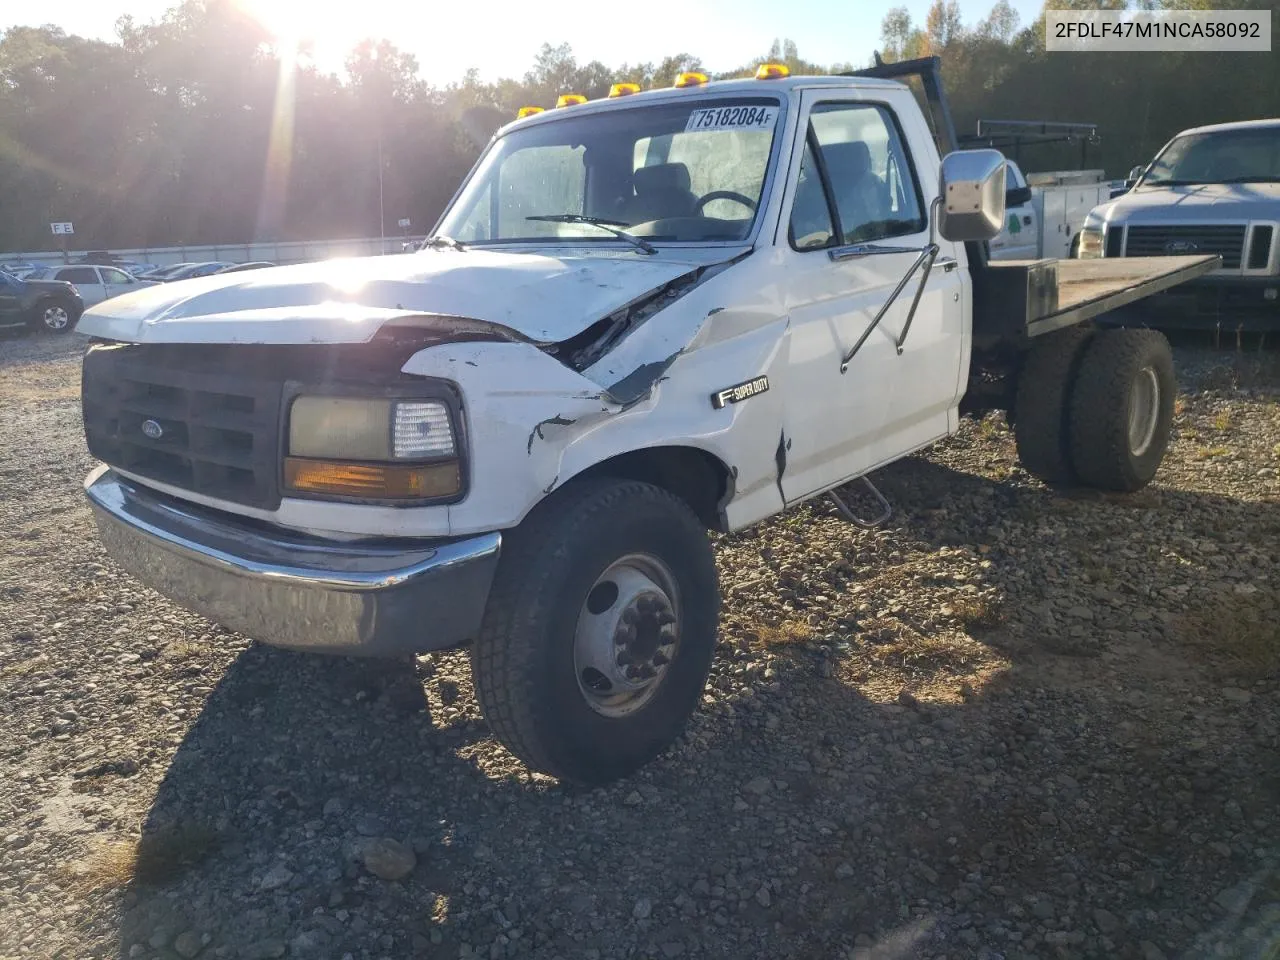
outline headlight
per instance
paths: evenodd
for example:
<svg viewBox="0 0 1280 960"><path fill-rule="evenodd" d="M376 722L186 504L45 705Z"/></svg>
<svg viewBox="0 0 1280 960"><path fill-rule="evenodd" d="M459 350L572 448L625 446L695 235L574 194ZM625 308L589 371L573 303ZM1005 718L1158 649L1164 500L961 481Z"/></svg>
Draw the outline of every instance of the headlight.
<svg viewBox="0 0 1280 960"><path fill-rule="evenodd" d="M301 493L387 500L416 500L453 498L461 491L461 471L452 417L448 405L438 400L299 396L290 407L287 455L284 466L285 488Z"/></svg>
<svg viewBox="0 0 1280 960"><path fill-rule="evenodd" d="M1104 242L1105 224L1102 218L1091 212L1086 218L1079 234L1080 240L1077 253L1077 259L1093 259L1102 258L1104 254Z"/></svg>

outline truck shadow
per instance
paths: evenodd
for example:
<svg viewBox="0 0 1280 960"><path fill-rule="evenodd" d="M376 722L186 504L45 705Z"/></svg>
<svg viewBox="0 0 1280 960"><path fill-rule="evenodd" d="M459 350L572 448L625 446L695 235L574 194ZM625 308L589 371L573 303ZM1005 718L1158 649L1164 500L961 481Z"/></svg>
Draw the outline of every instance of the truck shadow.
<svg viewBox="0 0 1280 960"><path fill-rule="evenodd" d="M1072 623L1055 615L1016 617L977 635L1010 655L1010 668L965 699L931 703L864 696L846 662L810 644L780 654L776 676L695 716L685 737L668 755L623 783L591 792L563 788L480 746L488 732L449 657L442 674L422 676L420 666L320 659L253 646L227 670L173 759L144 827L144 846L195 832L210 841L128 893L120 914L119 957L169 955L164 944L187 930L210 938L201 956L465 956L464 944L492 957L620 955L712 957L842 957L874 942L883 957L976 956L1016 947L1032 955L1139 957L1145 940L1172 955L1203 956L1218 942L1241 956L1246 915L1266 938L1277 936L1277 918L1256 911L1280 896L1280 880L1249 851L1277 849L1280 778L1257 775L1280 767L1274 734L1246 710L1185 707L1196 691L1193 670L1127 675L1117 652L1172 645L1175 619L1126 617L1129 608L1164 609L1159 583L1187 584L1190 596L1219 588L1220 570L1153 548L1146 584L1096 584L1127 599L1101 603L1092 630L1109 636L1077 663L1091 682L1029 682L1028 672L1070 647ZM897 530L913 541L993 543L991 580L1011 609L1044 604L1057 577L1081 576L1111 550L1154 547L1153 516L1175 510L1188 537L1212 538L1228 524L1277 531L1276 506L1161 490L1126 499L1070 498L1033 486L1008 486L919 459L886 472L881 485L899 507ZM368 837L390 837L416 850L417 867L403 883L376 879L354 851ZM1041 521L1046 510L1099 511L1073 533L1047 535ZM981 525L967 503L999 497L998 526ZM1229 800L1240 808L1236 822L1221 816ZM1227 907L1219 890L1237 890Z"/></svg>

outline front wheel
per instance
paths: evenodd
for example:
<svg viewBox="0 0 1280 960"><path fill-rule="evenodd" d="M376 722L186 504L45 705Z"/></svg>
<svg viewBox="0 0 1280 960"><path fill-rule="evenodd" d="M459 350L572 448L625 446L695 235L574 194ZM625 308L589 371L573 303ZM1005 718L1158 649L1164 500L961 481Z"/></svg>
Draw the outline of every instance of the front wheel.
<svg viewBox="0 0 1280 960"><path fill-rule="evenodd" d="M35 321L37 328L47 333L61 334L70 332L79 316L79 312L73 304L63 299L52 298L39 302L35 309Z"/></svg>
<svg viewBox="0 0 1280 960"><path fill-rule="evenodd" d="M529 767L569 781L594 785L626 775L656 756L678 737L702 694L715 645L719 603L717 576L709 539L693 511L679 498L653 485L628 480L599 479L570 484L540 506L507 539L483 625L472 652L473 678L484 713L496 737Z"/></svg>

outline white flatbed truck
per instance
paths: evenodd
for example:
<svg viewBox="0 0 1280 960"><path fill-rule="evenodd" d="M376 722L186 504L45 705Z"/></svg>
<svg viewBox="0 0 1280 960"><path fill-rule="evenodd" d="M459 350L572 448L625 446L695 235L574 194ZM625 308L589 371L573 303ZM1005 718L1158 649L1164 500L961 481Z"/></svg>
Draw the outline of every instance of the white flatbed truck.
<svg viewBox="0 0 1280 960"><path fill-rule="evenodd" d="M319 652L396 657L469 643L479 700L495 735L532 768L586 784L626 775L671 744L700 700L716 642L720 593L707 529L735 532L806 500L837 489L954 433L964 412L1009 410L1025 467L1049 481L1131 492L1151 481L1167 447L1176 388L1168 343L1151 330L1093 330L1095 315L1215 268L1216 257L990 263L984 244L1005 221L1005 162L995 151L951 151L949 123L932 128L907 86L874 76L794 77L763 67L759 78L710 83L694 75L675 87L553 108L508 124L492 140L420 252L235 273L163 285L108 300L86 312L78 328L92 338L83 361L83 418L90 452L103 463L84 482L105 546L121 567L176 602L266 644ZM946 116L940 88L927 104Z"/></svg>

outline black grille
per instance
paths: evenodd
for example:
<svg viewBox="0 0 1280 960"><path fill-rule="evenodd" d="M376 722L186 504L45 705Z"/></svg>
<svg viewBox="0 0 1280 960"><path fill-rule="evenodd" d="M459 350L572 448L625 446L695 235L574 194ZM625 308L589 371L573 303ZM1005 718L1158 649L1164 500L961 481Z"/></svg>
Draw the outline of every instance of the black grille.
<svg viewBox="0 0 1280 960"><path fill-rule="evenodd" d="M1113 225L1108 228L1106 233L1105 252L1105 257L1109 258L1113 258L1122 256L1124 235L1124 227L1117 225Z"/></svg>
<svg viewBox="0 0 1280 960"><path fill-rule="evenodd" d="M88 447L93 457L134 474L204 495L274 510L280 499L277 473L283 379L266 373L243 372L243 366L218 363L218 348L185 348L126 345L93 345L85 356L82 377L84 421Z"/></svg>
<svg viewBox="0 0 1280 960"><path fill-rule="evenodd" d="M1264 269L1268 266L1273 238L1274 228L1269 225L1254 226L1249 252L1247 265L1248 269Z"/></svg>
<svg viewBox="0 0 1280 960"><path fill-rule="evenodd" d="M1238 269L1241 263L1245 234L1245 225L1177 225L1173 226L1131 225L1127 229L1126 255L1132 257L1145 256L1194 255L1221 255L1224 269Z"/></svg>

